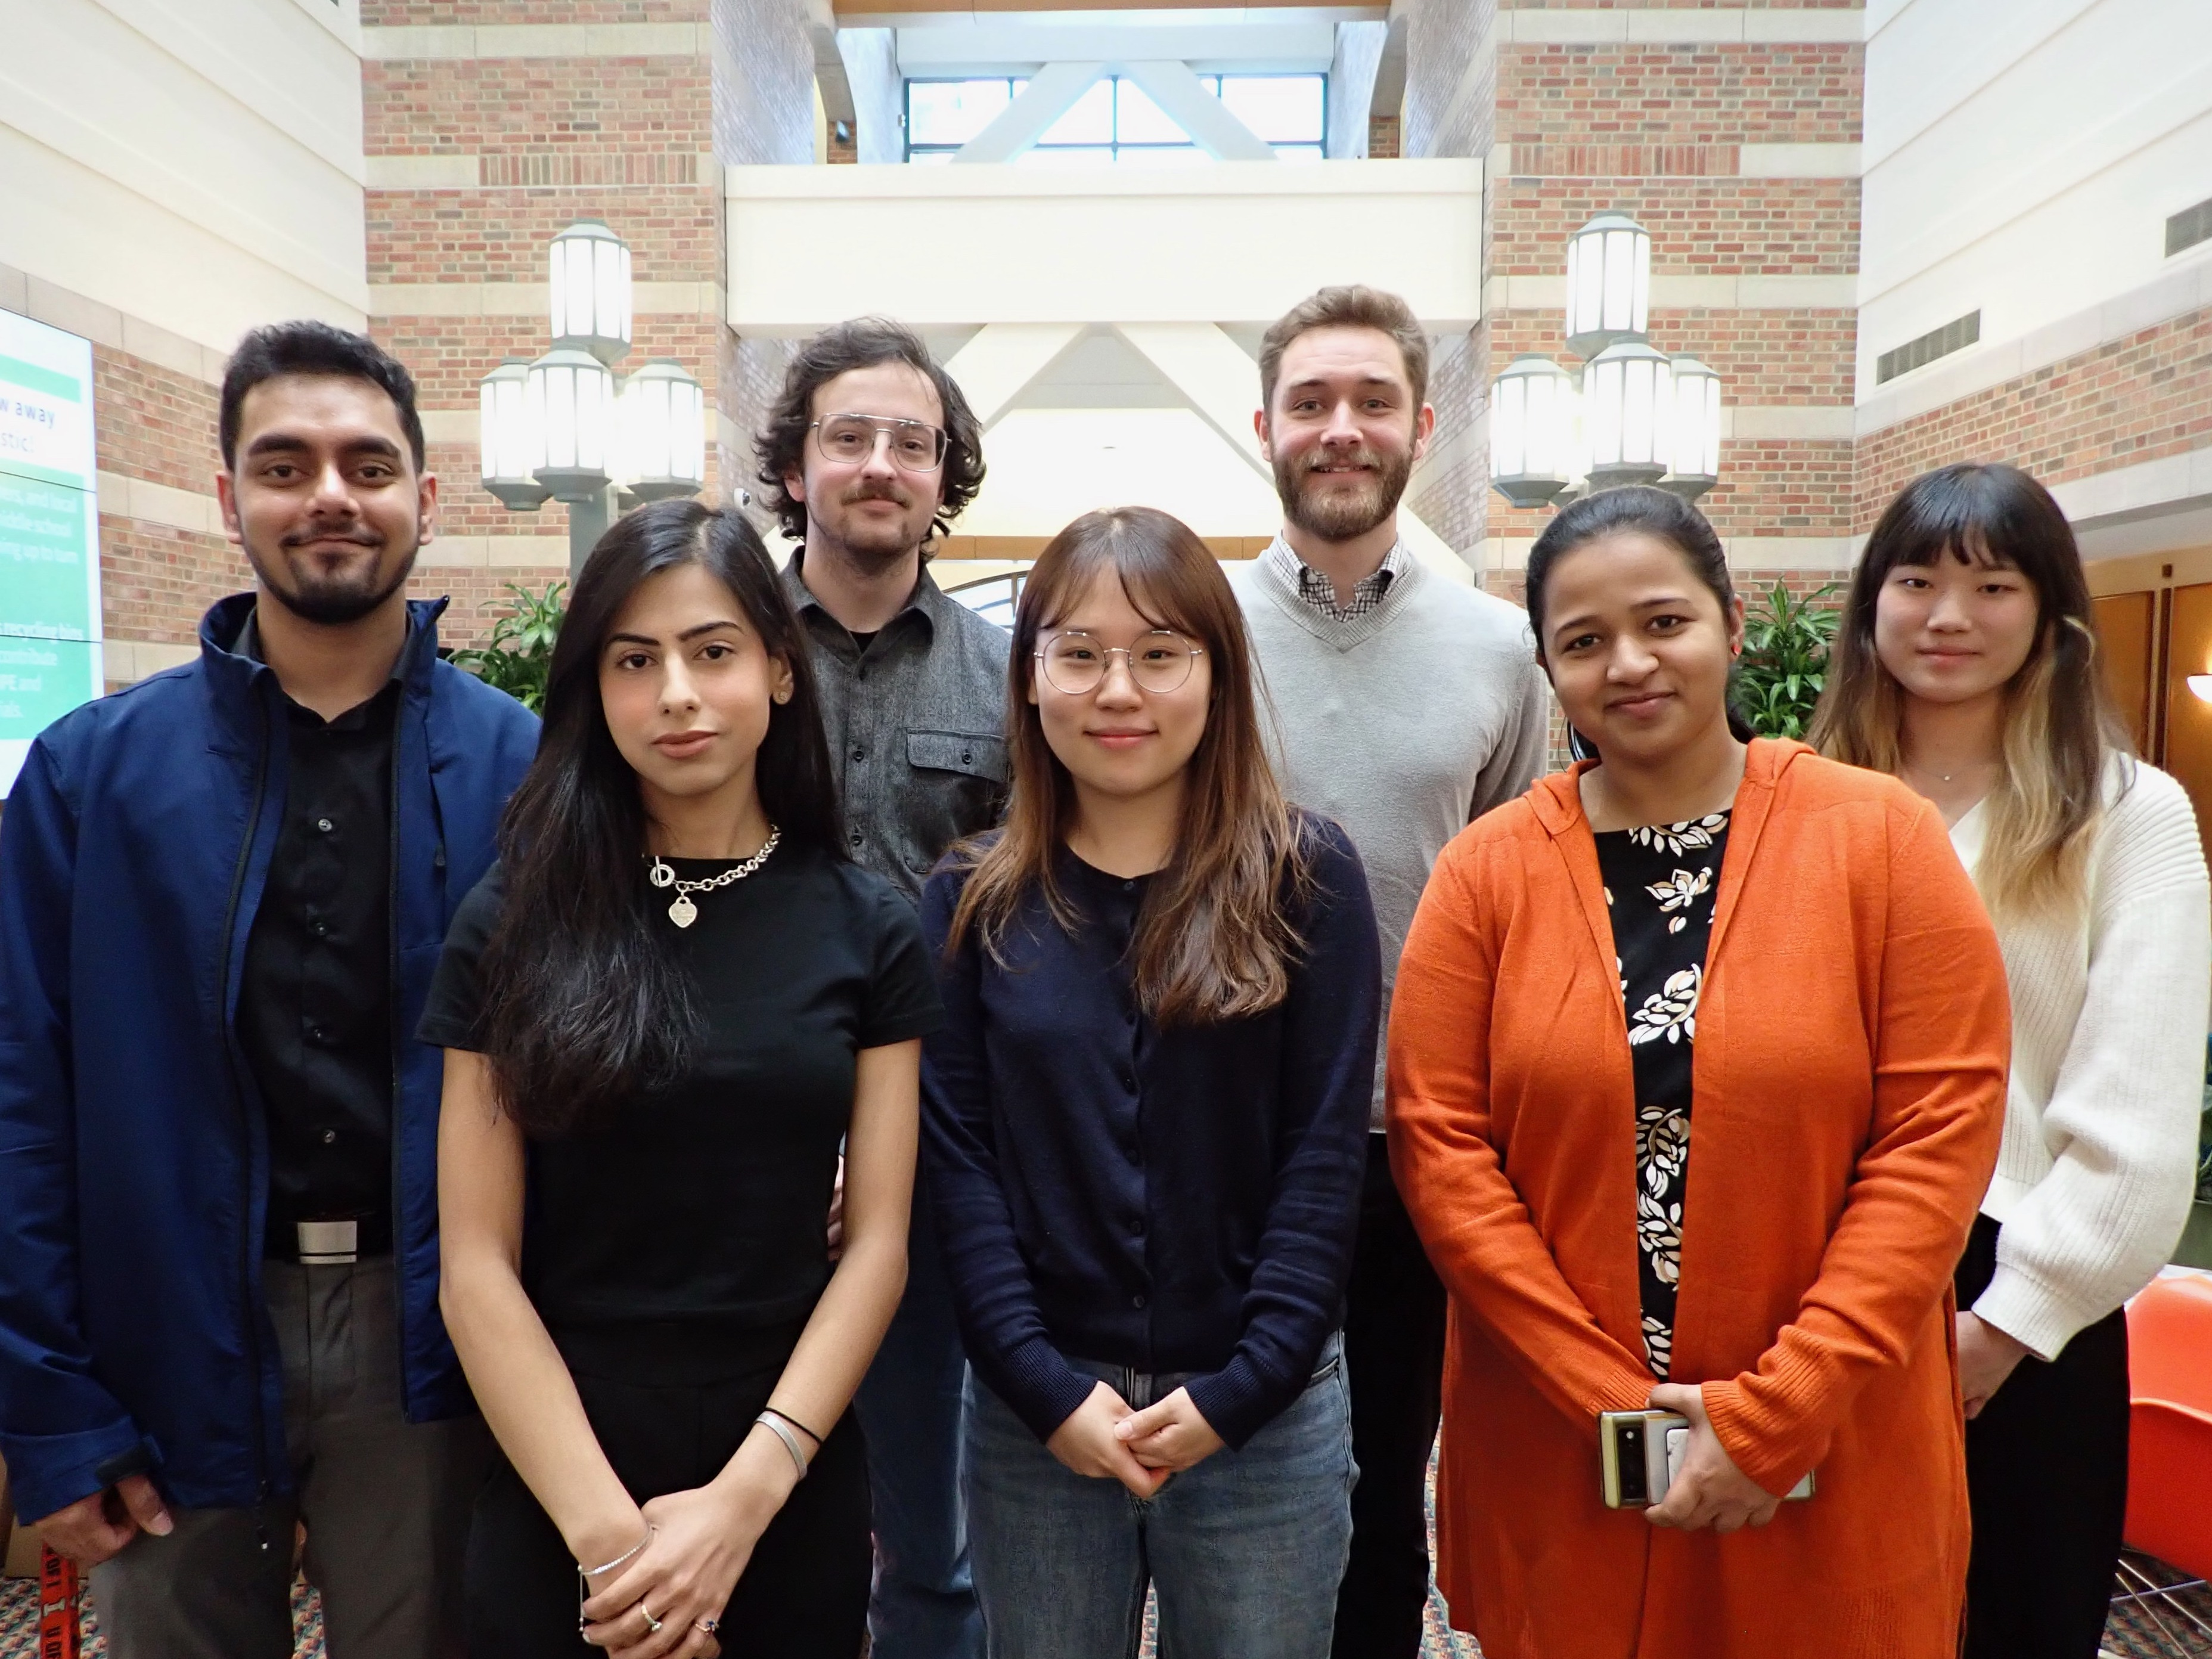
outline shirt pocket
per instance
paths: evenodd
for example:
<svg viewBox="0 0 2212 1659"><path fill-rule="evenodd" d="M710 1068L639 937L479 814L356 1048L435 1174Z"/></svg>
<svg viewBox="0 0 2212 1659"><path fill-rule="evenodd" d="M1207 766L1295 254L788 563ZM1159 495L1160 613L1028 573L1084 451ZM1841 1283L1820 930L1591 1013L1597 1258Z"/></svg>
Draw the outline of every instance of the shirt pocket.
<svg viewBox="0 0 2212 1659"><path fill-rule="evenodd" d="M906 733L907 760L913 776L907 817L912 838L906 860L916 876L926 874L946 848L960 839L981 832L996 823L1005 795L1009 769L1006 744L999 735L946 731L915 730Z"/></svg>

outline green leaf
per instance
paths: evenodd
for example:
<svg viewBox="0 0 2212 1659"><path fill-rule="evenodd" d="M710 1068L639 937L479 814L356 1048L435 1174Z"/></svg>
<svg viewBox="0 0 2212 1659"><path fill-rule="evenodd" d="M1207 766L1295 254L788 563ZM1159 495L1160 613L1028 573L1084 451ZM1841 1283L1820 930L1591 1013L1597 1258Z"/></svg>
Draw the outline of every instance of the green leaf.
<svg viewBox="0 0 2212 1659"><path fill-rule="evenodd" d="M457 649L451 659L458 665L512 696L534 712L542 712L552 653L565 611L565 581L550 582L541 594L516 582L505 585L512 598L495 621L480 645Z"/></svg>

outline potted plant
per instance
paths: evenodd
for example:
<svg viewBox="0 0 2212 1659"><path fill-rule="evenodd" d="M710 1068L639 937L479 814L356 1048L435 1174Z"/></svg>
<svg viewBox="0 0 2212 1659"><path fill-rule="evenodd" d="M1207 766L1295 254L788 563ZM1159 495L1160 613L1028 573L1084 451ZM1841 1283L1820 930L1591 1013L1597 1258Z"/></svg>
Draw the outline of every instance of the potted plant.
<svg viewBox="0 0 2212 1659"><path fill-rule="evenodd" d="M454 650L451 659L455 664L514 697L532 711L541 714L552 653L564 611L565 581L555 580L539 593L517 582L504 585L512 597L481 644Z"/></svg>
<svg viewBox="0 0 2212 1659"><path fill-rule="evenodd" d="M1755 731L1762 736L1802 739L1823 687L1839 611L1820 602L1840 585L1830 582L1800 598L1778 580L1766 593L1764 608L1746 617L1744 647L1733 678L1734 699Z"/></svg>

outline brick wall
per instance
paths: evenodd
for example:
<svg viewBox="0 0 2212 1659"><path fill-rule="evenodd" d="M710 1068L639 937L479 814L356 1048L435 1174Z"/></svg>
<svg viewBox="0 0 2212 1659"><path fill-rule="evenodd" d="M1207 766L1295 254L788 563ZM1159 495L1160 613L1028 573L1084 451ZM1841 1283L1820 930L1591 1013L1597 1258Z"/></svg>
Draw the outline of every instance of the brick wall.
<svg viewBox="0 0 2212 1659"><path fill-rule="evenodd" d="M1858 268L1859 197L1856 179L1742 177L1744 145L1854 143L1862 135L1862 48L1855 45L1495 44L1486 64L1475 47L1494 17L1491 0L1420 0L1410 33L1405 131L1407 155L1478 154L1490 157L1484 216L1485 277L1563 279L1567 236L1601 210L1626 211L1652 233L1654 277L1850 276ZM1525 547L1551 514L1514 511L1489 489L1482 423L1490 380L1517 355L1535 351L1577 368L1565 343L1563 311L1510 303L1520 293L1492 283L1481 323L1440 377L1438 459L1418 477L1411 499L1425 522L1462 550L1494 538ZM1849 409L1852 403L1856 323L1851 309L1658 307L1651 313L1650 338L1663 351L1692 354L1718 370L1731 408ZM1821 568L1856 520L1854 447L1842 434L1821 440L1748 437L1723 445L1722 483L1700 503L1723 536L1819 539ZM1486 583L1508 592L1513 583L1491 573ZM1518 0L1513 10L1555 9Z"/></svg>
<svg viewBox="0 0 2212 1659"><path fill-rule="evenodd" d="M2001 460L2022 467L2049 485L2204 447L2212 441L2212 311L2199 308L1868 434L1859 444L1856 527L1869 530L1887 501L1911 477L1959 459Z"/></svg>

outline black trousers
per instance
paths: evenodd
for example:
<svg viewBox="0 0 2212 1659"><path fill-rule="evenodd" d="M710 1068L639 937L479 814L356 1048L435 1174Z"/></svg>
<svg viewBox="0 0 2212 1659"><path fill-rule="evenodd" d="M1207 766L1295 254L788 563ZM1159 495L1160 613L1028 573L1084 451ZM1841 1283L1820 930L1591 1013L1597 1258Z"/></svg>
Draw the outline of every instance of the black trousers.
<svg viewBox="0 0 2212 1659"><path fill-rule="evenodd" d="M2129 1449L2128 1344L2124 1310L2078 1332L2054 1362L2024 1358L1965 1432L1973 1533L1968 1584L1966 1659L2095 1659L2104 1631L2124 1523ZM1978 1216L1956 1278L1959 1305L1966 1309L1985 1289L1994 1272L1998 1225Z"/></svg>
<svg viewBox="0 0 2212 1659"><path fill-rule="evenodd" d="M657 1326L555 1334L596 1437L625 1487L639 1501L709 1483L747 1435L795 1346L799 1327L722 1339ZM860 1428L849 1413L814 1458L811 1469L762 1536L720 1620L724 1653L748 1659L857 1659L862 1649L872 1565L866 1458ZM500 1460L475 1509L465 1573L466 1631L470 1659L567 1659L595 1652L579 1638L576 1565L553 1523L508 1463Z"/></svg>
<svg viewBox="0 0 2212 1659"><path fill-rule="evenodd" d="M1348 1291L1344 1352L1350 1390L1354 1455L1360 1474L1352 1497L1352 1533L1348 1565L1340 1593L1332 1648L1333 1659L1418 1659L1431 1573L1426 1515L1426 1474L1439 1423L1446 1314L1446 1292L1431 1267L1392 1179L1383 1135L1370 1136L1358 1231Z"/></svg>

